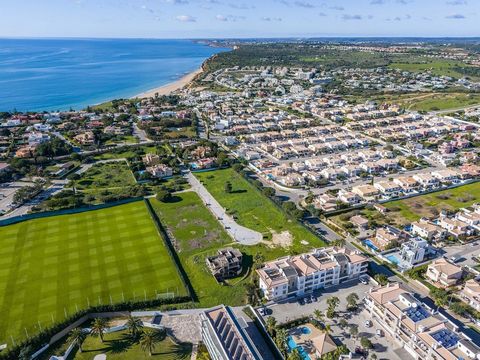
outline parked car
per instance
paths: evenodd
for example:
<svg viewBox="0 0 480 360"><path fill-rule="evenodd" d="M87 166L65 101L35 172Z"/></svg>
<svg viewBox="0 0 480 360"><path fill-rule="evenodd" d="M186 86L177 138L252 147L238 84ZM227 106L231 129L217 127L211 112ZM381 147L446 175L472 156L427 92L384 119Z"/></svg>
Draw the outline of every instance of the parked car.
<svg viewBox="0 0 480 360"><path fill-rule="evenodd" d="M369 328L373 326L373 324L371 320L366 320L365 323L365 327Z"/></svg>
<svg viewBox="0 0 480 360"><path fill-rule="evenodd" d="M377 329L376 331L376 335L380 337L383 337L384 335L384 331L381 329Z"/></svg>
<svg viewBox="0 0 480 360"><path fill-rule="evenodd" d="M369 282L368 277L362 276L361 278L360 276L360 281L362 284L367 285Z"/></svg>

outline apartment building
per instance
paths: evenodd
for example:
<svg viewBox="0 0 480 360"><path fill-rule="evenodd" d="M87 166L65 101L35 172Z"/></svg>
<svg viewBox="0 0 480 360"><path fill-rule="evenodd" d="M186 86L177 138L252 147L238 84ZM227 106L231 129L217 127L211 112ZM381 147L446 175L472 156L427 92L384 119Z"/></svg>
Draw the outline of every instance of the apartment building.
<svg viewBox="0 0 480 360"><path fill-rule="evenodd" d="M462 277L463 273L462 268L454 264L443 258L433 261L428 267L426 273L427 278L433 283L445 287L456 285Z"/></svg>
<svg viewBox="0 0 480 360"><path fill-rule="evenodd" d="M221 305L204 311L200 314L201 320L201 329L202 339L207 349L212 360L259 360L263 359L255 345L244 328L240 324L240 320L244 320L236 317L231 308Z"/></svg>
<svg viewBox="0 0 480 360"><path fill-rule="evenodd" d="M287 256L267 263L261 268L256 270L259 276L259 285L263 295L268 301L276 301L293 296L300 296L310 293L315 290L332 286L350 280L357 278L366 272L369 260L358 251L354 251L344 248L331 247L329 248L316 249L308 253L294 256Z"/></svg>
<svg viewBox="0 0 480 360"><path fill-rule="evenodd" d="M474 344L472 340L459 331L458 327L437 311L418 300L399 283L394 283L384 286L370 289L365 299L366 308L373 319L401 345L414 359L427 360L480 359L480 348Z"/></svg>

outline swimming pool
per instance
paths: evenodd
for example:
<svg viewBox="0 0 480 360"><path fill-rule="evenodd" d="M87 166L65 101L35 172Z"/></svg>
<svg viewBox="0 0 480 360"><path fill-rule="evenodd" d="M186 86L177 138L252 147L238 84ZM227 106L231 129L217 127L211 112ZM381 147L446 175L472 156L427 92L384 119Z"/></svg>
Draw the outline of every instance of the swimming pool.
<svg viewBox="0 0 480 360"><path fill-rule="evenodd" d="M293 349L297 349L299 353L303 360L312 360L301 345L297 345L293 339L291 335L290 337L289 335L287 343L289 351L290 353ZM303 329L302 327L302 333L304 329L307 329L309 331L311 330L309 329L304 327Z"/></svg>
<svg viewBox="0 0 480 360"><path fill-rule="evenodd" d="M311 329L307 327L302 327L301 330L302 334L307 334L305 335L310 334L311 334Z"/></svg>
<svg viewBox="0 0 480 360"><path fill-rule="evenodd" d="M390 262L396 265L400 264L398 259L395 255L391 254L392 255L388 255L387 258Z"/></svg>
<svg viewBox="0 0 480 360"><path fill-rule="evenodd" d="M364 244L372 249L372 250L377 251L379 250L372 242L371 240L367 239L363 241Z"/></svg>

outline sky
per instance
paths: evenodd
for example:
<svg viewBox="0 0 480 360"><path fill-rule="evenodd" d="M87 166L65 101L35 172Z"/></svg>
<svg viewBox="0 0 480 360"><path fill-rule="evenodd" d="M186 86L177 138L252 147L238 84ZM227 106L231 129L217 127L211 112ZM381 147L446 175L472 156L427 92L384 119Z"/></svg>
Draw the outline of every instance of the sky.
<svg viewBox="0 0 480 360"><path fill-rule="evenodd" d="M0 24L0 37L56 37L137 38L234 38L257 37L387 36L421 36L430 37L449 36L453 37L480 36L480 28L478 21L480 14L480 0L0 0L0 9L3 15Z"/></svg>

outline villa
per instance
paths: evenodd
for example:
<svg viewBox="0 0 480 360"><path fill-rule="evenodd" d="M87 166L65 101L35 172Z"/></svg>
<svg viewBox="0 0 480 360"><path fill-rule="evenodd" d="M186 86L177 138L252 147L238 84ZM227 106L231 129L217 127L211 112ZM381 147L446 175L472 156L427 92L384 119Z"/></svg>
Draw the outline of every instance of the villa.
<svg viewBox="0 0 480 360"><path fill-rule="evenodd" d="M431 262L427 269L426 275L429 280L435 284L438 284L445 287L456 285L462 277L463 273L462 268L456 265L451 263L447 260L443 258Z"/></svg>

